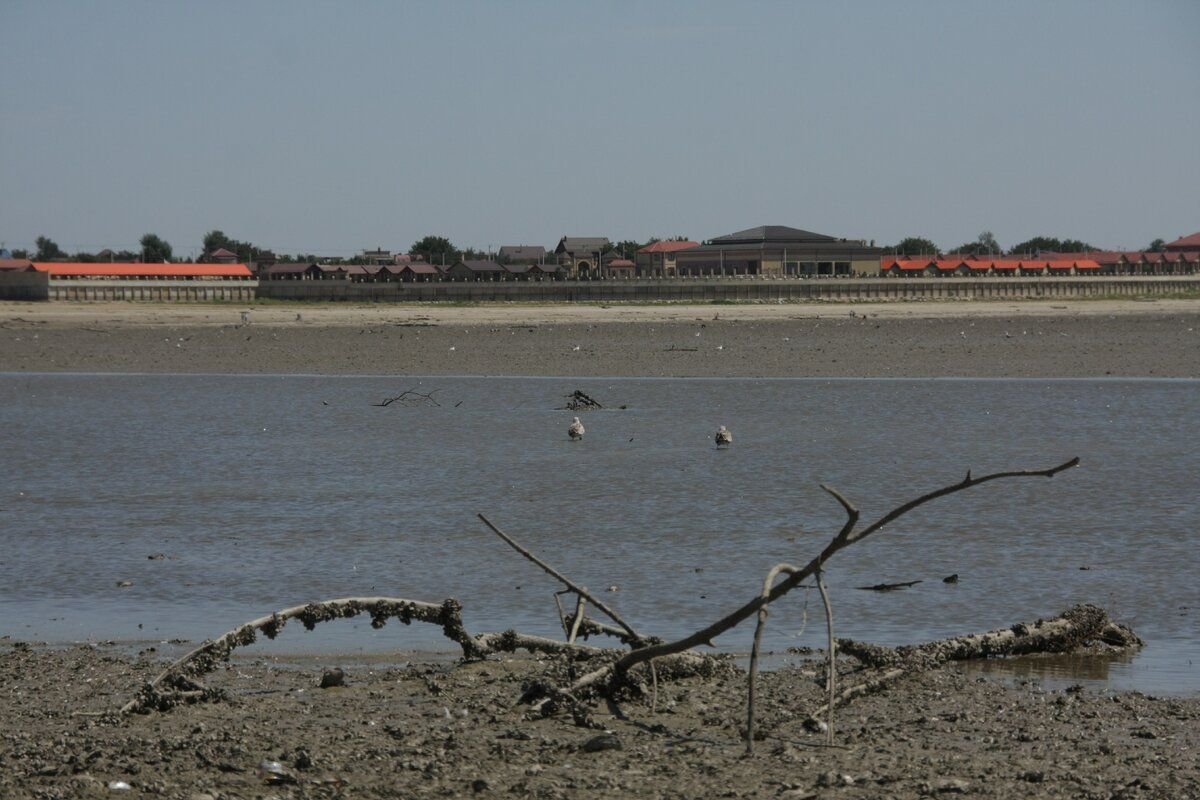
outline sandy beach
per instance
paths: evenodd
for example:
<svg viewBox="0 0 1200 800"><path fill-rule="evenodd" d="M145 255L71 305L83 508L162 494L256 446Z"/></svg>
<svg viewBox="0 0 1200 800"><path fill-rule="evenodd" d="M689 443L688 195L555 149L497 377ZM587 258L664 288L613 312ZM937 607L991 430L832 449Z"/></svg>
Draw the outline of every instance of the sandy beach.
<svg viewBox="0 0 1200 800"><path fill-rule="evenodd" d="M576 305L292 305L38 304L0 303L0 372L137 372L318 374L791 377L1200 377L1200 300L1158 300L1036 301L850 304Z"/></svg>

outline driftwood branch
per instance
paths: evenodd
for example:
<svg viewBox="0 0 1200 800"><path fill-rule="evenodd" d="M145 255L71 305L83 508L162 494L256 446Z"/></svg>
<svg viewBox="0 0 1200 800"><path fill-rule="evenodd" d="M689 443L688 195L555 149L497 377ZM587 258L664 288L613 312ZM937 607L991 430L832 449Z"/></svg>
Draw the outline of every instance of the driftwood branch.
<svg viewBox="0 0 1200 800"><path fill-rule="evenodd" d="M869 586L854 587L860 590L887 592L908 588L924 582L921 580L891 583L882 583Z"/></svg>
<svg viewBox="0 0 1200 800"><path fill-rule="evenodd" d="M596 672L613 671L622 673L649 659L682 652L707 643L757 613L759 609L791 591L812 575L836 553L876 532L906 513L935 499L1002 478L1033 477L1051 477L1080 463L1077 457L1047 469L1010 471L992 473L976 478L968 472L964 480L924 494L895 508L865 528L855 531L858 520L858 512L850 502L834 490L824 487L846 510L848 519L839 532L816 557L803 567L775 585L767 596L758 595L731 613L702 629L675 641L633 649L611 666L601 668ZM572 686L593 684L607 678L604 674L589 673L579 678Z"/></svg>
<svg viewBox="0 0 1200 800"><path fill-rule="evenodd" d="M819 718L852 699L880 690L905 675L938 667L948 662L1028 654L1047 654L1071 652L1084 647L1100 645L1107 649L1118 650L1140 646L1144 643L1130 628L1111 621L1104 610L1094 605L1084 604L1072 607L1057 618L1013 625L1008 628L950 638L917 645L894 648L846 639L837 639L837 646L843 654L852 656L871 669L869 677L833 696L808 719L808 727L816 729Z"/></svg>
<svg viewBox="0 0 1200 800"><path fill-rule="evenodd" d="M380 628L393 617L406 624L417 621L440 625L447 637L461 646L465 657L472 658L480 657L485 653L462 625L461 607L455 599L448 599L440 604L389 597L352 597L294 606L248 622L211 641L207 641L174 662L143 687L137 696L121 709L122 713L167 708L193 697L187 693L196 693L194 679L215 669L226 660L234 649L254 643L260 633L273 640L290 619L299 619L309 631L319 622L352 617L365 613L370 614L372 627Z"/></svg>
<svg viewBox="0 0 1200 800"><path fill-rule="evenodd" d="M433 396L440 389L435 389L428 393L424 393L418 392L414 389L409 389L396 396L387 398L380 402L371 404L376 407L387 407L394 403L399 402L406 405L412 404L414 402L424 402L431 405L440 407L440 405Z"/></svg>
<svg viewBox="0 0 1200 800"><path fill-rule="evenodd" d="M566 410L573 410L577 411L584 410L602 409L603 407L599 402L580 390L576 390L566 397L568 401L566 405L562 408Z"/></svg>
<svg viewBox="0 0 1200 800"><path fill-rule="evenodd" d="M579 596L589 601L599 610L615 622L633 639L638 642L644 641L644 637L639 634L614 611L587 590L564 575L522 546L480 513L477 517L497 535L525 558L538 566L572 590Z"/></svg>

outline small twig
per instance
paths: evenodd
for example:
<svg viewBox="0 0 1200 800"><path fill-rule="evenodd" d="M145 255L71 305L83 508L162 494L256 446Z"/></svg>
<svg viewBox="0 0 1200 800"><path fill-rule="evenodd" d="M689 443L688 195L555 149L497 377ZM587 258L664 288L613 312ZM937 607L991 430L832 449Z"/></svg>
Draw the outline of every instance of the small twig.
<svg viewBox="0 0 1200 800"><path fill-rule="evenodd" d="M652 658L649 663L652 681L652 702L651 706L652 714L657 714L658 687L658 681L657 670L655 665L655 661Z"/></svg>
<svg viewBox="0 0 1200 800"><path fill-rule="evenodd" d="M574 582L519 544L480 513L477 517L503 540L524 557L539 566L546 572L574 591L577 595L588 600L599 610L619 625L632 637L639 642L644 641L643 637L639 634L615 612L581 586Z"/></svg>
<svg viewBox="0 0 1200 800"><path fill-rule="evenodd" d="M577 595L577 601L575 615L569 632L567 642L573 644L576 640L580 626L583 622L586 602L582 595Z"/></svg>
<svg viewBox="0 0 1200 800"><path fill-rule="evenodd" d="M836 671L836 642L834 637L833 616L832 610L823 578L823 571L819 567L815 575L818 588L825 608L828 638L828 665L827 688L829 699L829 706L827 718L827 743L832 745L834 733L834 706Z"/></svg>
<svg viewBox="0 0 1200 800"><path fill-rule="evenodd" d="M558 617L563 630L564 636L570 636L570 630L567 621L565 611L559 597L563 594L569 593L569 590L561 590L554 593L554 598L558 613Z"/></svg>

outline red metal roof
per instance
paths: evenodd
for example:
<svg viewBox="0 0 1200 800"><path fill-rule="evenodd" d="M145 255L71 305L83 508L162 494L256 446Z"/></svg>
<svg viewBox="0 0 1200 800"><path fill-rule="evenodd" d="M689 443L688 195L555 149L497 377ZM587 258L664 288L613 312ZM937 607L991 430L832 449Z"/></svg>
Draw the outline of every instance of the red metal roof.
<svg viewBox="0 0 1200 800"><path fill-rule="evenodd" d="M901 259L893 257L886 257L881 259L881 269L886 270L895 268L904 271L912 271L923 270L935 263L932 259Z"/></svg>
<svg viewBox="0 0 1200 800"><path fill-rule="evenodd" d="M698 246L699 242L689 241L659 241L642 248L637 251L639 253L661 253L674 252L687 249Z"/></svg>
<svg viewBox="0 0 1200 800"><path fill-rule="evenodd" d="M253 277L246 264L178 264L156 263L92 263L70 262L34 262L33 266L36 270L47 273L52 277L145 277L170 278L215 277L246 278Z"/></svg>
<svg viewBox="0 0 1200 800"><path fill-rule="evenodd" d="M632 268L636 266L633 261L626 259L616 259L606 263L605 266L612 268Z"/></svg>
<svg viewBox="0 0 1200 800"><path fill-rule="evenodd" d="M995 270L1012 271L1018 269L1022 262L1015 260L993 260L992 265Z"/></svg>
<svg viewBox="0 0 1200 800"><path fill-rule="evenodd" d="M1026 260L1022 260L1019 264L1020 268L1024 270L1044 270L1047 266L1046 260L1030 259Z"/></svg>
<svg viewBox="0 0 1200 800"><path fill-rule="evenodd" d="M969 269L980 271L986 271L992 267L992 261L989 259L983 259L973 258L962 261Z"/></svg>
<svg viewBox="0 0 1200 800"><path fill-rule="evenodd" d="M961 259L939 259L934 262L937 269L941 271L952 271L958 269L965 262Z"/></svg>
<svg viewBox="0 0 1200 800"><path fill-rule="evenodd" d="M1165 245L1169 249L1177 249L1200 250L1200 231L1187 236L1182 237Z"/></svg>

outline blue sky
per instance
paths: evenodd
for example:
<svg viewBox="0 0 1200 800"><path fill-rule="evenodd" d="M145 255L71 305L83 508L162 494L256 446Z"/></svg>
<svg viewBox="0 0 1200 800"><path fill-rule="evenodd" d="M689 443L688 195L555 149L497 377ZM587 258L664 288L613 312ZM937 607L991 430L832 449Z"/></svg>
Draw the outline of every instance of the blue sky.
<svg viewBox="0 0 1200 800"><path fill-rule="evenodd" d="M555 243L562 234L641 239L682 234L701 240L758 224L783 224L887 244L917 234L950 248L988 229L1006 246L1035 235L1081 238L1101 247L1136 248L1200 230L1200 4L1194 0L1051 2L638 3L274 2L59 2L3 0L0 5L5 67L0 72L0 240L19 248L46 234L70 251L130 247L147 231L161 234L184 256L197 254L203 233L213 229L281 251L337 255L377 246L401 250L425 234L444 234L460 247Z"/></svg>

